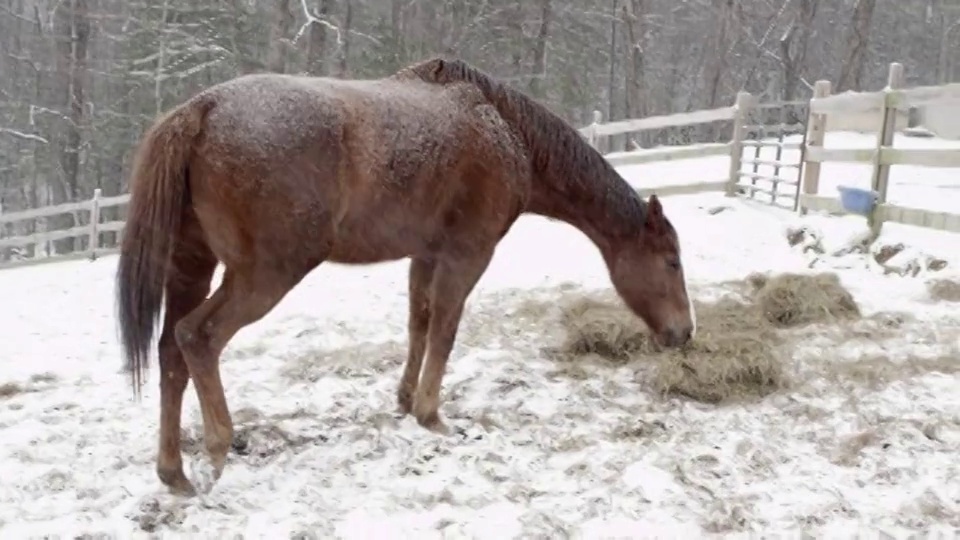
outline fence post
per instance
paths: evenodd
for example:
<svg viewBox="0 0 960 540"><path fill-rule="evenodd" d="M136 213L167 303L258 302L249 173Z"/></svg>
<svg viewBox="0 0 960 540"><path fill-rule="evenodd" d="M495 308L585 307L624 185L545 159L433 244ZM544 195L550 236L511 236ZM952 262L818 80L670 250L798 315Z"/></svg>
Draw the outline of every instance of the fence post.
<svg viewBox="0 0 960 540"><path fill-rule="evenodd" d="M736 187L739 181L742 165L742 161L744 133L744 125L749 113L749 109L752 103L752 96L748 92L740 91L737 95L735 105L732 134L730 145L730 158L728 178L725 192L725 196L732 197L736 195Z"/></svg>
<svg viewBox="0 0 960 540"><path fill-rule="evenodd" d="M884 89L885 97L881 111L882 115L882 122L878 133L871 189L878 194L877 202L868 218L868 222L871 229L872 238L877 238L881 231L883 220L882 211L887 199L890 165L882 163L881 156L883 148L892 146L896 129L896 124L898 113L895 102L891 103L891 93L903 87L903 65L899 63L891 63L889 67L887 87Z"/></svg>
<svg viewBox="0 0 960 540"><path fill-rule="evenodd" d="M91 260L96 260L97 256L97 251L99 244L100 201L101 193L101 188L96 188L93 193L93 197L91 201L89 230L88 249Z"/></svg>
<svg viewBox="0 0 960 540"><path fill-rule="evenodd" d="M803 196L811 195L817 195L819 191L819 180L821 169L820 162L806 161L806 149L810 147L823 147L825 142L827 115L823 114L815 114L812 110L812 103L814 99L829 97L831 93L831 83L827 80L817 80L814 86L813 95L808 112L807 129L804 146L801 150L801 165L803 169L802 180L802 192L801 201L798 201L798 210L801 215L806 215L807 209L803 204Z"/></svg>
<svg viewBox="0 0 960 540"><path fill-rule="evenodd" d="M591 144L594 148L603 153L600 142L600 136L596 132L599 125L603 123L603 113L599 110L593 110L593 121L591 125Z"/></svg>

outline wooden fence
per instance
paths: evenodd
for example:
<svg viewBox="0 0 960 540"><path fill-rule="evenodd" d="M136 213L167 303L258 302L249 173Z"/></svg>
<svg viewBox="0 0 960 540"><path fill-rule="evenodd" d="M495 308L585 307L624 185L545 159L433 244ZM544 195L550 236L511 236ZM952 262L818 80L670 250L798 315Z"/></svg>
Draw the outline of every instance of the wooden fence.
<svg viewBox="0 0 960 540"><path fill-rule="evenodd" d="M804 159L806 164L800 201L800 211L819 210L835 213L847 213L838 198L825 196L819 193L820 164L827 162L863 163L872 165L871 189L875 194L877 203L867 217L874 235L878 235L884 222L893 222L960 233L960 214L900 206L887 202L890 170L893 165L913 165L929 167L960 167L960 149L906 149L893 147L897 115L912 108L941 104L960 104L960 84L909 88L903 89L903 65L894 62L889 69L887 88L876 92L851 92L830 96L830 81L817 81L809 108L810 114ZM823 147L826 125L830 116L840 114L860 114L873 112L877 114L878 131L875 147L866 149L828 148ZM960 197L956 206L960 213Z"/></svg>
<svg viewBox="0 0 960 540"><path fill-rule="evenodd" d="M890 70L890 85L880 92L848 93L830 96L828 81L817 81L813 98L809 101L806 122L786 122L782 107L800 103L760 104L754 96L741 91L732 106L668 115L604 123L596 112L593 123L578 130L595 148L604 137L668 128L730 121L732 128L729 142L663 147L608 153L604 156L615 166L620 166L715 156L729 156L729 167L715 178L691 183L637 189L644 195L654 192L665 196L723 190L727 196L743 195L752 198L765 193L768 204L783 207L786 198L788 208L805 212L815 210L843 213L839 199L819 194L820 163L831 161L871 163L874 169L872 183L880 200L869 220L876 230L887 221L960 232L960 215L892 205L885 202L890 165L907 164L937 167L960 167L960 150L892 149L895 114L898 110L935 103L960 101L960 84L901 90L902 67L895 63ZM97 189L90 200L0 215L0 236L9 224L72 213L77 224L69 229L43 231L0 238L0 252L33 246L33 255L25 259L0 261L0 268L79 258L92 258L117 251L101 242L101 233L116 233L118 239L123 227L123 220L101 222L101 209L126 205L129 194L105 197ZM878 125L882 125L874 150L823 148L827 115L878 110ZM50 253L50 243L64 238L80 238L83 248L66 255ZM751 120L751 116L781 106L779 122L771 126ZM785 133L800 131L802 141L786 142ZM766 158L760 153L763 148L774 149L774 155ZM772 173L759 173L760 166L772 169ZM794 178L780 176L783 171L792 171ZM777 138L768 137L766 131L772 127Z"/></svg>
<svg viewBox="0 0 960 540"><path fill-rule="evenodd" d="M32 221L67 214L73 215L74 226L66 229L39 231L17 236L0 237L0 251L18 251L28 247L33 247L33 256L21 258L14 257L10 260L0 262L0 268L5 268L83 258L95 259L101 255L115 253L117 249L102 247L101 234L114 232L118 234L123 230L124 221L101 222L102 209L125 205L129 199L129 194L106 197L101 197L101 189L96 189L91 199L0 215L0 232L9 224L27 221ZM86 245L85 249L78 249L68 254L59 254L52 252L52 243L60 240L73 238Z"/></svg>

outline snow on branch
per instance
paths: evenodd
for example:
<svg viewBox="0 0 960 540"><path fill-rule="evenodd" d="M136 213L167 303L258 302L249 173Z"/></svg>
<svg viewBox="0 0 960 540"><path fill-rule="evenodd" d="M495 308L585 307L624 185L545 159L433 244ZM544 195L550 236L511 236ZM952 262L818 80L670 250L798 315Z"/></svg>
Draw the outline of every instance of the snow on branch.
<svg viewBox="0 0 960 540"><path fill-rule="evenodd" d="M343 45L342 35L339 27L326 20L321 18L312 12L307 4L307 0L301 0L302 10L307 20L300 28L292 40L295 44L311 24L319 24L333 30L336 36L336 42L338 47Z"/></svg>
<svg viewBox="0 0 960 540"><path fill-rule="evenodd" d="M0 127L0 133L8 134L16 138L38 142L44 144L49 144L49 141L45 138L39 135L21 132L21 131L5 128Z"/></svg>

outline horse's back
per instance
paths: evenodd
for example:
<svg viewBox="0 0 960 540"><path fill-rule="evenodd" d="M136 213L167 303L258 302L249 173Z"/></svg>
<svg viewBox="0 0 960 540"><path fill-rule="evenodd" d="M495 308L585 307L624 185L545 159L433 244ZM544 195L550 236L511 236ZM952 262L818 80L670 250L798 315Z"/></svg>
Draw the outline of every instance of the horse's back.
<svg viewBox="0 0 960 540"><path fill-rule="evenodd" d="M433 249L451 215L469 216L478 223L489 219L505 222L498 207L515 207L521 187L514 185L524 174L502 175L498 181L487 181L488 172L518 164L517 146L503 145L505 126L477 92L410 79L349 80L264 74L244 76L209 89L217 104L208 115L197 166L207 186L196 186L204 200L219 200L234 209L234 221L273 221L275 226L328 222L337 232L339 246L329 259L344 262L367 262L405 257ZM255 236L270 235L263 228L248 233ZM289 218L278 220L278 208Z"/></svg>

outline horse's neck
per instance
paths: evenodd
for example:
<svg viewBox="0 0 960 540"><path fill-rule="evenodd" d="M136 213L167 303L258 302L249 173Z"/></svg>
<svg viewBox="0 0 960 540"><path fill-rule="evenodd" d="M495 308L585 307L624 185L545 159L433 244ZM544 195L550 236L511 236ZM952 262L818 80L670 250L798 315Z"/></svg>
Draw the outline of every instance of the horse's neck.
<svg viewBox="0 0 960 540"><path fill-rule="evenodd" d="M580 230L598 247L606 259L610 255L614 246L624 238L634 233L640 224L635 222L636 213L628 212L626 207L633 201L627 200L618 200L609 194L623 189L624 186L602 185L600 180L587 179L559 184L562 178L558 173L541 175L535 180L529 212L565 222Z"/></svg>

